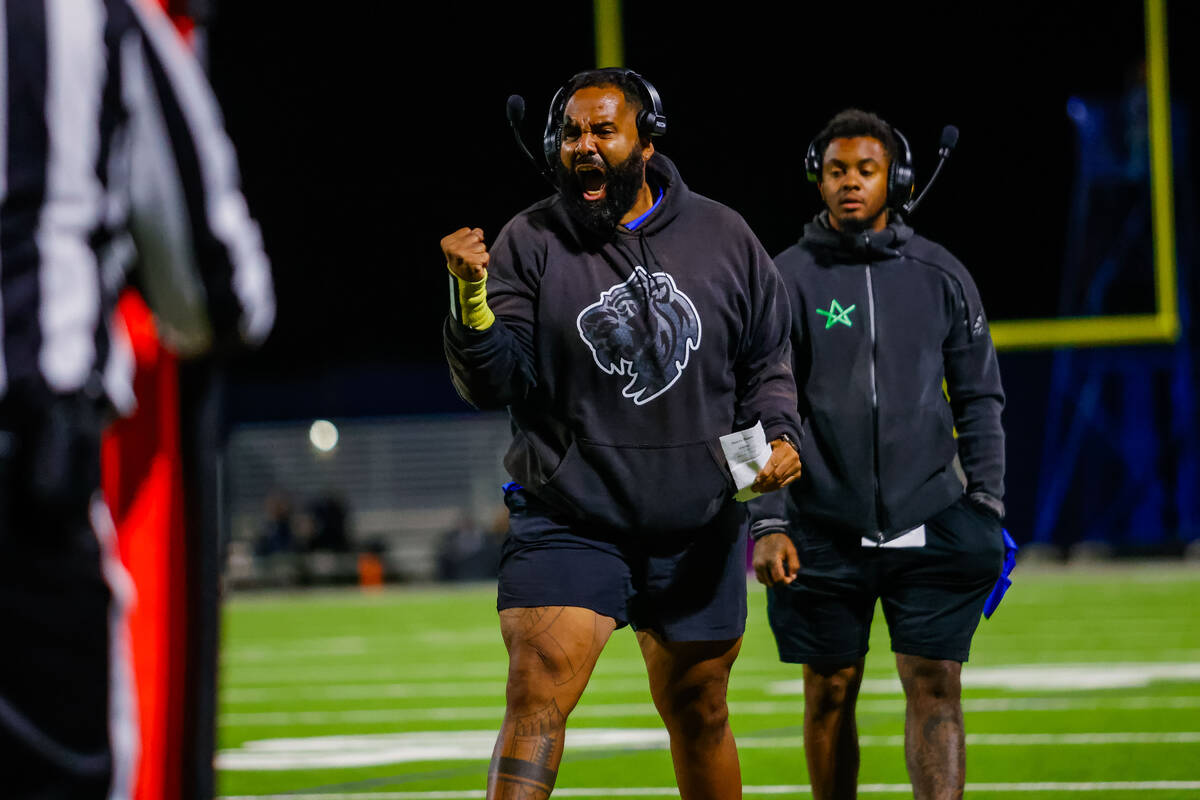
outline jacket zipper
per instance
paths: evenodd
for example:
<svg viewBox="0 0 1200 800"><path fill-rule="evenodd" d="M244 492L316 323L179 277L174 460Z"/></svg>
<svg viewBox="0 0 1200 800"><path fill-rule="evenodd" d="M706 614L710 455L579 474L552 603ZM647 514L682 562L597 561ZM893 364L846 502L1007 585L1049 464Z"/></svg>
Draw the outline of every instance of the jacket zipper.
<svg viewBox="0 0 1200 800"><path fill-rule="evenodd" d="M869 371L871 384L872 418L873 469L872 478L875 504L877 529L874 535L877 542L882 544L884 537L883 530L885 526L883 519L884 515L879 483L879 465L878 402L876 376L876 351L877 347L874 298L871 267L869 262L866 266L866 278L868 297L868 313L870 333L871 357L869 363Z"/></svg>

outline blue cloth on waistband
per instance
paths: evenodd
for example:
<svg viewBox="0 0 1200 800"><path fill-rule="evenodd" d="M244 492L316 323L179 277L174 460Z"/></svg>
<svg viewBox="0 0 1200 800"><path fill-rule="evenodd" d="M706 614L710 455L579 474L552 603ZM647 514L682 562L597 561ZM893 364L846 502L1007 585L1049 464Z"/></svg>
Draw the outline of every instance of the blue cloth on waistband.
<svg viewBox="0 0 1200 800"><path fill-rule="evenodd" d="M1007 590L1011 585L1010 575L1015 566L1018 547L1006 529L1002 529L1003 538L1005 547L1004 565L1002 573L992 591L985 602L983 613L985 618L990 618L999 605Z"/></svg>

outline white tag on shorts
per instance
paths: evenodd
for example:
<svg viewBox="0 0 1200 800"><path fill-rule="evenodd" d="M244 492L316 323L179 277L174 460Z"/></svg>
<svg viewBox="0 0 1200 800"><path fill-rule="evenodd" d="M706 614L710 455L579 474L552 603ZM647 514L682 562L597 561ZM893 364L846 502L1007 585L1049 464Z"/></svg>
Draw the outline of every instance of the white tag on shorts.
<svg viewBox="0 0 1200 800"><path fill-rule="evenodd" d="M923 547L926 543L926 526L922 524L886 542L880 543L867 537L862 537L862 546L874 548L910 548Z"/></svg>
<svg viewBox="0 0 1200 800"><path fill-rule="evenodd" d="M739 502L746 502L760 495L749 488L761 470L767 463L773 452L766 440L764 431L760 422L751 428L723 435L719 439L731 473L738 491L733 498Z"/></svg>

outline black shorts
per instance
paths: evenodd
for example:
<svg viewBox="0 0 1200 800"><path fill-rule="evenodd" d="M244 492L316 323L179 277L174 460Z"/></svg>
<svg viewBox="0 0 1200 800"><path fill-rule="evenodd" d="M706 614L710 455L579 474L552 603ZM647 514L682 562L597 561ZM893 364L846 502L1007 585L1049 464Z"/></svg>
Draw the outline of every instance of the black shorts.
<svg viewBox="0 0 1200 800"><path fill-rule="evenodd" d="M679 534L630 533L586 526L560 515L524 489L509 489L504 495L510 514L510 532L503 546L498 587L498 609L549 606L580 606L615 619L619 628L628 623L638 630L653 630L668 641L708 641L736 639L744 633L747 612L745 555L748 524L744 505L730 503L704 528Z"/></svg>
<svg viewBox="0 0 1200 800"><path fill-rule="evenodd" d="M0 637L6 652L0 660L0 762L4 762L1 796L103 798L109 796L113 765L110 744L110 591L102 573L102 554L84 511L59 526L17 517L10 502L0 528Z"/></svg>
<svg viewBox="0 0 1200 800"><path fill-rule="evenodd" d="M793 583L768 588L768 614L782 661L824 666L844 666L866 655L875 602L881 598L894 652L932 659L965 662L985 601L1001 573L1004 551L1000 521L972 506L964 497L926 522L926 545L918 548L863 548L860 537L838 536L808 529L791 533L802 565Z"/></svg>

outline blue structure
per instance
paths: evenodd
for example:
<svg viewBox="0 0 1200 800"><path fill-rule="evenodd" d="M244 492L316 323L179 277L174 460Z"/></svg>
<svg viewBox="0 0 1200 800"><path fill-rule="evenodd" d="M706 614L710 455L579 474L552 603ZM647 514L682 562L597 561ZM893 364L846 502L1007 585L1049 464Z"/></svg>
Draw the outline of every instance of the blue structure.
<svg viewBox="0 0 1200 800"><path fill-rule="evenodd" d="M1032 541L1063 546L1084 542L1102 542L1129 552L1172 552L1200 539L1200 430L1197 397L1196 331L1190 314L1194 288L1190 272L1195 253L1187 119L1181 108L1171 109L1176 181L1177 265L1181 336L1174 345L1064 350L1054 354ZM1146 311L1145 298L1154 299L1146 99L1145 88L1138 88L1118 100L1068 100L1067 111L1077 132L1078 159L1059 312L1065 317Z"/></svg>

